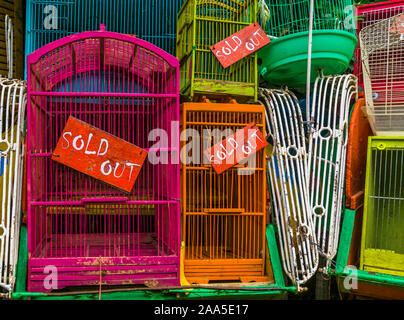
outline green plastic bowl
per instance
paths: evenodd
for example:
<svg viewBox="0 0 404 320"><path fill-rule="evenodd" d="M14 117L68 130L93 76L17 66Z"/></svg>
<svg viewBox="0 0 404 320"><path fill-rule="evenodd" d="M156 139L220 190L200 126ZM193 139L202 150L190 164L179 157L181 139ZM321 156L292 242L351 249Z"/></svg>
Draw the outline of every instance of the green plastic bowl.
<svg viewBox="0 0 404 320"><path fill-rule="evenodd" d="M271 43L259 50L258 55L259 72L268 83L280 86L285 85L292 87L301 87L306 85L307 77L308 43L308 32L302 32L271 40ZM311 84L314 82L318 74L317 70L323 69L324 75L336 75L345 72L351 60L357 45L357 37L349 32L337 30L314 30L313 34Z"/></svg>

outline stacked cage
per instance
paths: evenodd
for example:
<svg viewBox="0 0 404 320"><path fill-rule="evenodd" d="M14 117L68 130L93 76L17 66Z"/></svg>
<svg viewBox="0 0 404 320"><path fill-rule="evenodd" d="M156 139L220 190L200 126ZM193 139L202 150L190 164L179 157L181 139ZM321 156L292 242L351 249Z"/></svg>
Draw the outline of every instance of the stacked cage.
<svg viewBox="0 0 404 320"><path fill-rule="evenodd" d="M227 68L223 68L216 56L211 51L211 47L256 21L257 13L257 5L256 0L245 0L241 1L225 0L214 1L210 0L187 0L182 7L178 15L177 30L177 56L180 61L181 83L180 88L182 94L193 97L197 95L205 95L222 97L226 95L230 95L238 99L238 101L251 99L255 101L257 97L257 57L255 53L248 56Z"/></svg>
<svg viewBox="0 0 404 320"><path fill-rule="evenodd" d="M357 7L357 33L359 38L359 32L364 28L368 26L381 21L381 20L391 18L391 17L404 12L404 4L402 0L396 0L392 1L381 2L363 5ZM358 78L358 85L363 88L363 74L362 70L361 57L360 46L358 46L355 51L356 61L354 68L354 73Z"/></svg>
<svg viewBox="0 0 404 320"><path fill-rule="evenodd" d="M360 40L362 60L363 77L366 101L366 109L373 132L377 135L387 136L404 135L404 79L403 75L404 71L404 13L400 14L363 28L360 33Z"/></svg>
<svg viewBox="0 0 404 320"><path fill-rule="evenodd" d="M185 243L184 268L186 279L191 283L206 283L218 281L248 282L252 281L265 282L273 280L271 271L266 272L266 249L265 234L266 220L265 165L264 150L260 150L253 159L255 167L249 162L243 164L239 163L221 174L217 174L203 152L234 133L254 122L261 132L265 133L265 112L263 106L255 105L241 105L235 103L221 104L207 102L201 103L185 103L182 108L182 129L188 137L183 139L181 180L182 196L182 236Z"/></svg>
<svg viewBox="0 0 404 320"><path fill-rule="evenodd" d="M368 150L365 201L362 235L361 253L360 264L361 270L399 276L404 276L404 190L403 186L404 182L404 138L374 137L369 137Z"/></svg>
<svg viewBox="0 0 404 320"><path fill-rule="evenodd" d="M26 6L26 41L25 48L26 56L46 44L66 36L85 31L98 30L100 24L106 24L110 31L134 35L159 47L171 54L175 54L176 22L176 16L184 0L99 0L95 1L81 0L28 0Z"/></svg>
<svg viewBox="0 0 404 320"><path fill-rule="evenodd" d="M21 200L23 161L24 150L23 145L24 122L26 102L26 84L22 81L0 77L0 127L1 131L0 140L0 235L0 293L4 293L7 295L14 289L16 273L16 268L18 256L20 223L21 219L20 211L21 205Z"/></svg>
<svg viewBox="0 0 404 320"><path fill-rule="evenodd" d="M290 87L300 87L306 85L307 71L310 5L310 0L276 0L272 1L264 0L267 10L261 10L270 14L260 14L260 20L265 32L272 38L271 43L259 51L258 57L259 71L263 78L272 85L286 85ZM342 74L348 67L357 44L354 21L352 0L320 0L314 2L311 66L311 82L313 83L317 76L317 70L323 70L324 75Z"/></svg>
<svg viewBox="0 0 404 320"><path fill-rule="evenodd" d="M81 33L63 38L45 46L28 56L28 121L27 128L28 150L28 291L46 291L72 286L140 284L151 286L178 285L180 260L179 139L172 121L179 121L178 60L150 43L131 36L111 32L100 31ZM74 117L148 151L157 161L146 160L131 192L126 193L86 175L51 160L52 153L70 115ZM172 139L164 145L155 145L156 136L155 129L163 130ZM50 285L44 280L49 272L49 266L55 266L58 276L56 285Z"/></svg>

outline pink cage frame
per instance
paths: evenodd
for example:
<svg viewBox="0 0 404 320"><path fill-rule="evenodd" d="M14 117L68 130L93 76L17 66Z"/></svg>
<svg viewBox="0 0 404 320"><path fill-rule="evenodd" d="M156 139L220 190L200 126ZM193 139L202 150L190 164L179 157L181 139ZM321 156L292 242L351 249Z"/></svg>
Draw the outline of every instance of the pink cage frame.
<svg viewBox="0 0 404 320"><path fill-rule="evenodd" d="M46 292L71 286L142 285L163 287L180 285L180 201L179 131L170 124L179 121L179 63L177 59L156 46L132 36L106 31L103 26L101 31L85 32L63 38L42 47L27 57L28 83L28 115L27 130L28 152L27 180L28 206L28 291L33 292ZM131 193L125 193L83 174L50 160L51 155L69 114L150 151L168 155L168 164L151 164L147 159ZM167 148L155 148L147 137L150 130L163 128L173 138ZM57 285L46 280L54 266L57 273Z"/></svg>

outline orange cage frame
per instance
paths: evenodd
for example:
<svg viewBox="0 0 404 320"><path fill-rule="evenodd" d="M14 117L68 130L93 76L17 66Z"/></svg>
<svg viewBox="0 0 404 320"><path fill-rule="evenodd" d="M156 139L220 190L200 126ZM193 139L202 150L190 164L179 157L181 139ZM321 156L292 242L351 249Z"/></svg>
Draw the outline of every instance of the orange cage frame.
<svg viewBox="0 0 404 320"><path fill-rule="evenodd" d="M199 165L192 162L186 165L182 160L181 175L182 231L182 240L185 245L183 255L184 274L188 282L204 284L215 282L268 282L273 281L272 269L269 262L265 239L266 213L266 198L265 153L263 149L256 153L256 170L250 175L240 175L236 173L248 170L245 164L238 164L219 175L216 174L212 166L201 159ZM234 132L254 122L261 131L265 134L265 108L260 105L249 105L237 104L234 100L229 103L211 103L207 100L201 103L184 103L181 109L182 133L188 129L193 129L191 144L203 155L203 143L199 146L195 145L194 139L197 133L206 140L203 130L230 129ZM215 144L230 135L218 136L214 134ZM181 150L183 155L187 141L182 141Z"/></svg>

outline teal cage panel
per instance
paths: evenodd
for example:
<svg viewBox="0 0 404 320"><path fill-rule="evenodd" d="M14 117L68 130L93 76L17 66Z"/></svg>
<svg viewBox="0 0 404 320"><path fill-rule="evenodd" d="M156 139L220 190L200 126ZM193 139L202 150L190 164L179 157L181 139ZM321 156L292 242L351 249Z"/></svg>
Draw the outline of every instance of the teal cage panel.
<svg viewBox="0 0 404 320"><path fill-rule="evenodd" d="M159 47L175 56L176 21L177 14L184 0L26 0L26 35L25 56L50 42L72 34L87 31L99 30L101 24L105 24L107 31L110 31L134 35Z"/></svg>

